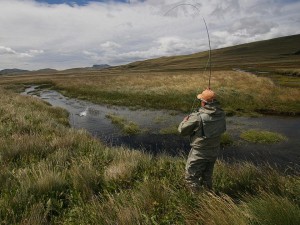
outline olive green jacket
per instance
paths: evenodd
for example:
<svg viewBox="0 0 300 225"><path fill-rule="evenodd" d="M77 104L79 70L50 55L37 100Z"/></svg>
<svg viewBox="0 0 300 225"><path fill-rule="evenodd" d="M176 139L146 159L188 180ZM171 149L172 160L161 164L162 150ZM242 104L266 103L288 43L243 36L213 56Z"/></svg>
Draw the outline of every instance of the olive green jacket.
<svg viewBox="0 0 300 225"><path fill-rule="evenodd" d="M198 112L190 114L187 120L183 120L180 124L178 128L179 133L184 136L190 136L190 142L192 149L198 150L200 158L211 160L215 160L216 157L220 148L220 143L221 135L226 129L225 112L218 106L220 105L216 102L205 105L205 107L201 107Z"/></svg>

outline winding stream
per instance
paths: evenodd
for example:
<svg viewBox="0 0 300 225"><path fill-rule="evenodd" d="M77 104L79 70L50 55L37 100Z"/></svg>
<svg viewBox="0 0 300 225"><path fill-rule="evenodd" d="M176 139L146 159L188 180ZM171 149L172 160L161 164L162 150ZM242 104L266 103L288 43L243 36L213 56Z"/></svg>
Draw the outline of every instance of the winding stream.
<svg viewBox="0 0 300 225"><path fill-rule="evenodd" d="M174 133L166 134L162 134L163 129L168 128L174 130L186 115L175 111L159 110L132 110L126 107L120 107L94 104L86 101L68 98L53 90L39 90L37 86L31 86L21 94L35 96L46 101L52 105L66 109L69 113L69 118L71 126L78 129L85 129L106 144L112 146L125 146L156 154L163 152L172 155L186 154L189 150L189 140ZM256 164L263 164L268 163L285 169L290 168L300 171L300 143L299 139L300 135L300 117L294 117L262 116L257 118L233 117L227 117L227 131L234 139L234 145L223 147L220 152L220 157L228 162L242 160L250 161ZM249 129L261 129L280 133L287 136L288 140L280 143L266 145L249 143L239 138L241 132ZM142 132L134 135L126 135L114 124L105 116L109 114L114 114L124 118L137 124Z"/></svg>

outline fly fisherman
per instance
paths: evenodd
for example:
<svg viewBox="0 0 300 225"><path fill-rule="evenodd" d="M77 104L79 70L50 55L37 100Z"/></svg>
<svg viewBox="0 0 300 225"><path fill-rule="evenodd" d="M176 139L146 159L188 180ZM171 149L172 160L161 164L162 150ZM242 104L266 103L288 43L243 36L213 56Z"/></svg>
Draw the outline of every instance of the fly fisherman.
<svg viewBox="0 0 300 225"><path fill-rule="evenodd" d="M184 136L190 136L190 141L191 149L186 163L185 176L186 181L193 190L199 190L200 186L212 190L212 177L214 165L217 157L218 151L220 148L220 143L221 135L226 129L225 113L220 107L219 103L215 100L215 94L211 89L206 89L196 97L201 101L201 108L196 112L192 113L181 122L178 128L179 133Z"/></svg>

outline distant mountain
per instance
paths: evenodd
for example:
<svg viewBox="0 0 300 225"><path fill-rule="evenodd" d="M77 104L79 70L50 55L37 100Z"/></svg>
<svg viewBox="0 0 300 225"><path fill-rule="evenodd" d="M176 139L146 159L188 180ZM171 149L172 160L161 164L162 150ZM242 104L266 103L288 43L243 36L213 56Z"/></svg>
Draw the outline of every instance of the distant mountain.
<svg viewBox="0 0 300 225"><path fill-rule="evenodd" d="M106 64L96 64L91 67L94 69L102 69L112 67L110 65Z"/></svg>
<svg viewBox="0 0 300 225"><path fill-rule="evenodd" d="M45 75L54 74L58 72L71 72L86 71L90 71L111 68L111 66L107 64L96 64L91 67L75 68L68 69L60 71L54 69L48 68L38 70L28 71L30 70L14 69L5 69L0 71L0 75L13 75L30 74L38 74L42 75L47 74Z"/></svg>
<svg viewBox="0 0 300 225"><path fill-rule="evenodd" d="M0 75L11 75L23 73L27 73L31 71L27 70L17 69L16 68L14 69L5 69L0 71Z"/></svg>
<svg viewBox="0 0 300 225"><path fill-rule="evenodd" d="M57 72L57 70L49 68L44 68L46 69L42 69L34 71L34 72L41 73L46 73Z"/></svg>
<svg viewBox="0 0 300 225"><path fill-rule="evenodd" d="M89 71L92 71L97 72L99 70L105 69L109 69L113 67L107 64L96 64L91 67L82 67L66 69L59 72L66 73L75 73L79 72L81 73Z"/></svg>

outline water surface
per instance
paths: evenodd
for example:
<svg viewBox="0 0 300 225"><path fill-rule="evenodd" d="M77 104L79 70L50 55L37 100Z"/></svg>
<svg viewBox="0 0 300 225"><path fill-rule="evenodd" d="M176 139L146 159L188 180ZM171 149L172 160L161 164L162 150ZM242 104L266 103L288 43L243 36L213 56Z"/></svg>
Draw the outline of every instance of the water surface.
<svg viewBox="0 0 300 225"><path fill-rule="evenodd" d="M85 101L68 98L53 90L37 90L38 86L33 86L26 89L23 95L32 95L42 99L54 106L62 107L68 111L70 123L72 127L80 129L85 129L106 144L112 146L126 146L132 148L138 149L155 154L163 152L172 155L187 154L190 149L188 138L180 136L177 134L161 134L161 130L167 128L176 127L186 115L179 112L166 110L133 110L129 108L95 104ZM300 143L299 139L300 133L300 117L295 117L264 116L259 118L231 117L227 117L227 131L235 140L235 145L222 147L219 157L230 162L241 160L250 161L256 164L261 164L268 163L272 165L276 165L285 169L290 168L300 170L299 164L300 160ZM259 129L278 132L288 137L288 141L269 145L255 144L244 141L239 138L241 132L249 129ZM135 123L139 126L142 132L135 135L126 135L114 124L105 116L109 114L115 114ZM85 116L79 116L84 112Z"/></svg>

